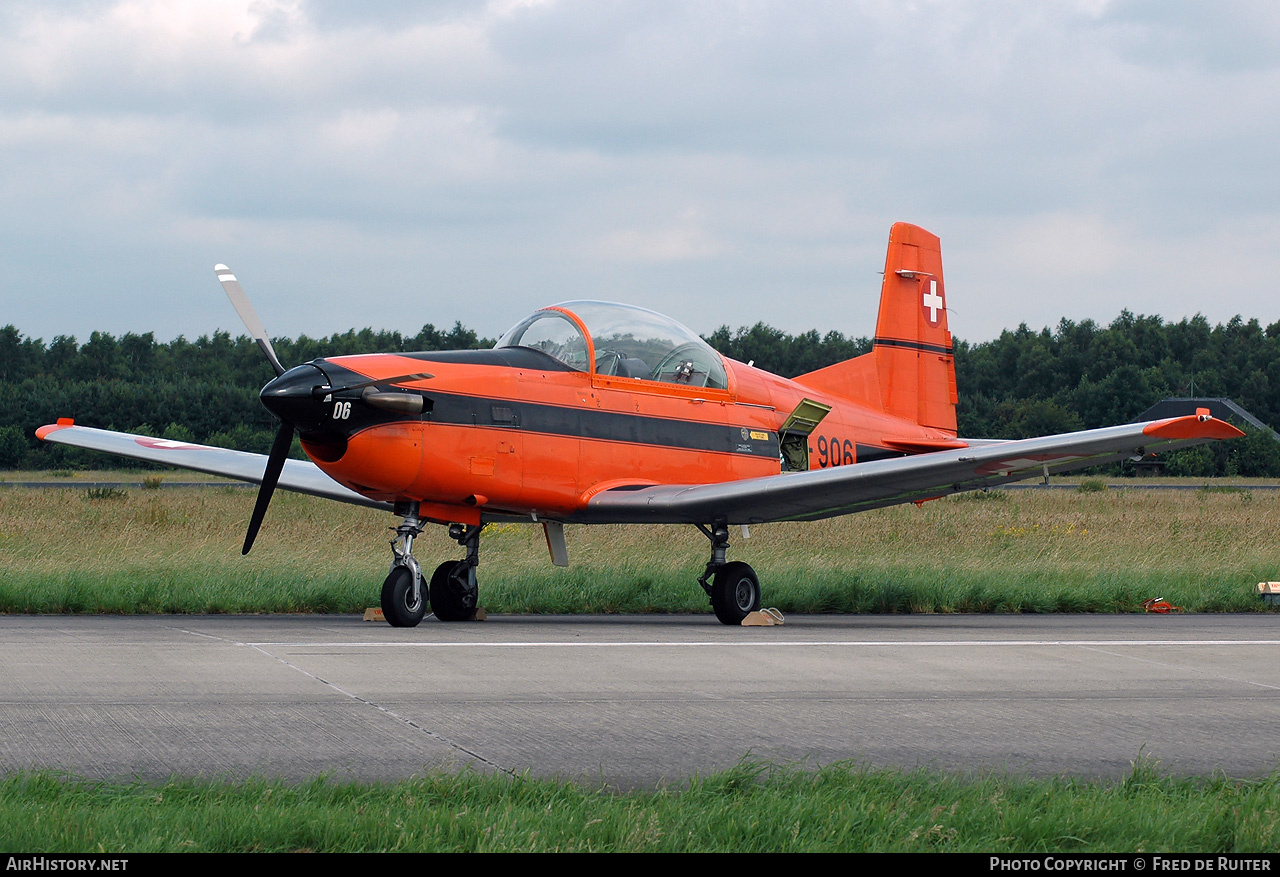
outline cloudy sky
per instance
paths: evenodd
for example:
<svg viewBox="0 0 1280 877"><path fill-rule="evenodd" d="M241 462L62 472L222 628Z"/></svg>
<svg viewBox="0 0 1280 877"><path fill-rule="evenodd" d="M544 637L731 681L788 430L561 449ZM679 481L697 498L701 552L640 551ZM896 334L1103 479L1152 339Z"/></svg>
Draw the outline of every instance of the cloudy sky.
<svg viewBox="0 0 1280 877"><path fill-rule="evenodd" d="M1036 329L1064 317L1109 322L1123 308L1176 320L1200 311L1216 323L1235 315L1280 320L1280 148L1280 5L1266 0L1049 0L808 2L653 0L445 0L441 2L5 0L0 16L0 316L32 337L154 331L161 340L241 327L212 275L216 261L233 266L272 335L323 334L365 325L414 332L428 321L497 335L526 312L554 301L586 297L628 301L669 313L701 332L762 321L784 329L871 334L888 229L896 219L919 223L942 237L953 333L977 342L1024 321Z"/></svg>

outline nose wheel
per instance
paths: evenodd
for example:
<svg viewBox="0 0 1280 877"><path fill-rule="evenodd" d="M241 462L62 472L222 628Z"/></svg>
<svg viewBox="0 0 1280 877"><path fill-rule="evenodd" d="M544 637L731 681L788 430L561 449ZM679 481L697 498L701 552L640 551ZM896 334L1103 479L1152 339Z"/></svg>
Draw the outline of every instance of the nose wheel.
<svg viewBox="0 0 1280 877"><path fill-rule="evenodd" d="M381 597L381 605L385 619L394 627L412 627L417 625L425 615L426 605L420 582L415 583L415 570L406 565L393 567L384 582Z"/></svg>
<svg viewBox="0 0 1280 877"><path fill-rule="evenodd" d="M426 611L427 596L423 587L420 566L411 553L414 539L421 534L423 526L418 516L419 503L408 503L396 509L403 517L402 524L396 528L396 535L391 542L393 557L391 567L383 585L381 596L381 606L385 620L394 627L414 627L422 620Z"/></svg>

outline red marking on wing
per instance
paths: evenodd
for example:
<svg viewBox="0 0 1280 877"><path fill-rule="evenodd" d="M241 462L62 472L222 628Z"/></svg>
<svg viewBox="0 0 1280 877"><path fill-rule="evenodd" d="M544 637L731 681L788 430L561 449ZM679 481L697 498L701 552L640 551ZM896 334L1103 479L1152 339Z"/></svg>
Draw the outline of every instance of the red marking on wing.
<svg viewBox="0 0 1280 877"><path fill-rule="evenodd" d="M1080 455L1064 454L1028 454L992 462L980 466L975 470L975 474L984 475L1006 473L1011 471L1032 469L1041 464L1073 459L1077 459Z"/></svg>
<svg viewBox="0 0 1280 877"><path fill-rule="evenodd" d="M161 450L197 450L202 449L202 446L173 440L160 439L149 437L135 437L134 441L141 446Z"/></svg>

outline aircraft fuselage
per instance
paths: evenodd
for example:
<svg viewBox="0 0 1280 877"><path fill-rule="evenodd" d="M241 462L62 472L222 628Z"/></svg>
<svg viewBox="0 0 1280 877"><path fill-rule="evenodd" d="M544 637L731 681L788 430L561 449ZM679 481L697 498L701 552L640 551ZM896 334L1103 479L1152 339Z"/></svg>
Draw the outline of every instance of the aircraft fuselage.
<svg viewBox="0 0 1280 877"><path fill-rule="evenodd" d="M806 398L831 408L807 440L808 469L826 468L904 454L884 442L946 439L944 434L726 358L727 388L693 387L557 367L536 350L504 349L413 354L370 354L322 359L291 370L263 389L263 403L298 429L305 452L334 480L373 499L420 501L426 518L466 523L478 521L481 512L566 518L583 508L589 497L604 490L670 483L713 483L781 474L779 431L789 414ZM361 393L414 394L424 399L417 415L361 403ZM316 387L337 387L425 371L433 376L426 380L326 394Z"/></svg>

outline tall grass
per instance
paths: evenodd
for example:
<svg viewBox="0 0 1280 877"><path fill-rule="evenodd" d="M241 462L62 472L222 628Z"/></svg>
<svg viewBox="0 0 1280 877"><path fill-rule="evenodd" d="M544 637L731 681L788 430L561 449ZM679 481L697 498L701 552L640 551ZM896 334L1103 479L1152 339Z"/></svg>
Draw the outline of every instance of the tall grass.
<svg viewBox="0 0 1280 877"><path fill-rule="evenodd" d="M1159 595L1192 611L1261 611L1255 582L1280 578L1274 531L1280 512L1280 492L1112 490L1096 492L1033 491L975 494L808 524L756 525L746 541L733 528L730 557L752 563L761 578L765 604L790 612L1139 612L1143 600ZM376 603L390 557L391 515L292 494L278 493L251 556L238 553L253 496L241 489L138 490L104 503L77 489L0 491L0 612L352 612ZM696 582L710 552L707 540L691 527L600 526L567 528L571 568L551 567L540 527L510 524L487 527L481 541L481 602L489 612L562 613L704 612L708 601ZM462 554L440 528L429 528L414 548L425 569Z"/></svg>
<svg viewBox="0 0 1280 877"><path fill-rule="evenodd" d="M101 783L42 773L17 774L0 780L0 849L79 852L237 851L946 851L1025 852L1088 851L1272 852L1280 846L1280 777L1256 781L1173 779L1140 761L1121 782L1093 783L1064 779L1033 780L996 776L969 778L834 765L814 771L747 763L728 771L690 780L683 788L613 793L550 780L439 773L400 783L368 785L317 780L299 785L261 779L238 783L177 779L160 785Z"/></svg>

